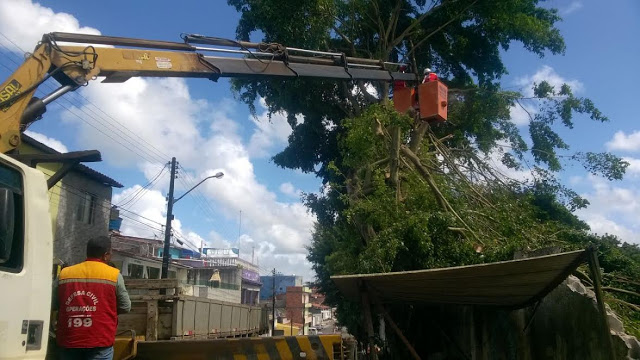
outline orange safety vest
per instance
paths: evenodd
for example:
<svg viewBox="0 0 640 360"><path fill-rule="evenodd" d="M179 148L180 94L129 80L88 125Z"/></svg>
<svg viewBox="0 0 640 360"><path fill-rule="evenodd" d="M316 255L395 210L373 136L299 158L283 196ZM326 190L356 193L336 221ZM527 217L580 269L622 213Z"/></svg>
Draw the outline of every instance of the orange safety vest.
<svg viewBox="0 0 640 360"><path fill-rule="evenodd" d="M119 270L108 265L98 259L88 259L84 262L64 269L60 273L58 285L58 302L59 306L57 332L57 342L59 346L67 348L83 348L108 347L114 344L117 325L117 306L116 287Z"/></svg>

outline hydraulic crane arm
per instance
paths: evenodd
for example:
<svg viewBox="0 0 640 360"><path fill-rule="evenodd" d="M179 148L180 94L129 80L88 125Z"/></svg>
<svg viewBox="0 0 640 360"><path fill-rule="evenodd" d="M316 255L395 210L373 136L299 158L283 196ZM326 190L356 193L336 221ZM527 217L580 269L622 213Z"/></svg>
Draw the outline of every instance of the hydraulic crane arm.
<svg viewBox="0 0 640 360"><path fill-rule="evenodd" d="M72 91L99 77L105 77L104 82L123 82L132 77L175 77L206 78L214 81L221 77L277 77L286 78L309 77L344 80L381 81L388 82L397 81L418 82L416 74L396 71L401 64L380 62L375 60L347 57L342 53L317 51L285 47L278 44L251 43L194 35L183 35L184 43L68 33L53 33L44 35L41 42L25 61L0 87L0 151L4 153L16 148L20 143L20 131L44 114L47 105L68 91ZM39 100L33 96L37 88L50 77L55 78L62 86ZM226 56L212 56L204 54L213 52L231 54ZM80 46L71 46L66 43L83 44Z"/></svg>

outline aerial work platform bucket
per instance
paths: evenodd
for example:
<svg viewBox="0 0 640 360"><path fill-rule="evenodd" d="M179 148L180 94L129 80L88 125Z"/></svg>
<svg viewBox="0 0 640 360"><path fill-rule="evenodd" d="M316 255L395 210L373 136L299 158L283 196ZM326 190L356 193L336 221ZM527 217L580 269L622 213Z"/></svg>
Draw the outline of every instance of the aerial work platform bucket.
<svg viewBox="0 0 640 360"><path fill-rule="evenodd" d="M420 118L432 122L443 122L447 120L448 102L448 87L442 82L437 80L435 81L430 81L420 84L417 89L417 97L415 88L407 87L395 87L393 93L394 108L399 112L404 113L413 108L419 111Z"/></svg>
<svg viewBox="0 0 640 360"><path fill-rule="evenodd" d="M419 85L418 88L419 106L420 118L435 122L443 122L447 120L448 100L448 89L446 85L440 81L431 81Z"/></svg>

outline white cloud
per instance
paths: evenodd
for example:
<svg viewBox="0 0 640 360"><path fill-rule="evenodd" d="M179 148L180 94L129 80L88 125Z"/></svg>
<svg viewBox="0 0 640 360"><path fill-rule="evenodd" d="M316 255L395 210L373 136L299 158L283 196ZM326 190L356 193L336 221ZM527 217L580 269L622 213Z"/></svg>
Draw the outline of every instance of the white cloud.
<svg viewBox="0 0 640 360"><path fill-rule="evenodd" d="M619 131L615 133L613 138L608 142L606 144L607 149L611 151L612 150L627 151L636 151L640 150L640 131L635 131L627 135L624 131Z"/></svg>
<svg viewBox="0 0 640 360"><path fill-rule="evenodd" d="M60 141L56 139L52 138L40 133L28 130L23 132L37 141L46 145L51 148L60 152L60 153L64 153L68 152L68 148Z"/></svg>
<svg viewBox="0 0 640 360"><path fill-rule="evenodd" d="M635 243L640 243L640 190L634 186L628 187L615 186L610 182L594 176L589 176L588 179L592 188L587 192L580 195L589 200L590 204L586 209L581 209L576 212L578 216L589 224L592 232L602 235L606 233L617 235L623 241Z"/></svg>
<svg viewBox="0 0 640 360"><path fill-rule="evenodd" d="M293 197L299 197L301 193L301 190L296 188L292 183L288 182L284 183L282 183L279 188L280 192L286 195Z"/></svg>
<svg viewBox="0 0 640 360"><path fill-rule="evenodd" d="M629 166L627 167L625 175L632 177L640 177L640 159L628 157L623 157L623 160L629 163Z"/></svg>
<svg viewBox="0 0 640 360"><path fill-rule="evenodd" d="M567 7L560 10L561 14L564 15L568 15L577 11L583 8L584 5L582 1L578 0L573 0Z"/></svg>
<svg viewBox="0 0 640 360"><path fill-rule="evenodd" d="M128 210L121 210L121 215L123 222L120 231L124 234L142 237L155 237L162 238L163 228L166 213L165 204L166 204L164 195L160 191L154 190L146 191L143 195L139 193L143 190L141 185L135 185L113 195L112 200L113 204L123 205L123 208ZM134 197L139 199L135 201ZM141 216L134 215L133 213L140 215Z"/></svg>
<svg viewBox="0 0 640 360"><path fill-rule="evenodd" d="M264 113L257 119L251 119L255 128L250 140L245 142L240 135L240 126L233 120L235 103L227 100L213 104L205 100L194 99L184 79L146 79L134 78L120 84L106 84L95 81L80 90L90 103L79 100L76 107L64 112L63 119L77 129L78 146L99 149L108 165L140 170L149 181L172 155L176 157L184 170L197 179L223 171L226 176L222 179L203 183L199 189L228 222L235 222L238 212L242 210L244 234L232 242L212 232L203 236L183 227L179 218L174 220L173 227L197 248L203 239L211 244L253 247L263 266L276 267L280 271L311 275L310 267L305 258L315 217L299 202L282 202L256 177L251 157L265 156L278 145L284 145L291 131L284 114L276 114L270 123ZM44 32L59 31L100 33L94 29L80 27L78 21L71 15L59 13L28 1L0 1L0 30L23 46L31 48ZM130 210L145 217L141 218L123 211L122 232L136 236L160 236L165 218L165 197L159 189L167 189L165 176L131 206ZM140 189L139 184L114 195L113 203L117 203Z"/></svg>
<svg viewBox="0 0 640 360"><path fill-rule="evenodd" d="M528 125L532 118L536 112L536 108L530 104L524 103L521 102L521 105L516 104L510 108L510 115L511 119L515 124L517 126L521 126Z"/></svg>
<svg viewBox="0 0 640 360"><path fill-rule="evenodd" d="M503 164L501 159L505 151L509 149L508 147L504 148L499 146L499 147L492 151L484 160L490 163L497 174L500 174L508 179L513 180L520 182L525 182L530 181L534 179L532 172L524 165L519 169L510 168ZM500 145L506 145L504 144L499 144Z"/></svg>
<svg viewBox="0 0 640 360"><path fill-rule="evenodd" d="M561 76L551 67L547 65L543 65L534 75L520 77L516 79L514 83L521 88L522 93L524 97L534 97L533 88L534 84L538 84L543 81L547 81L551 85L558 91L563 84L568 84L571 88L573 92L580 92L584 90L584 86L580 81L567 79ZM537 109L535 105L536 99L530 100L520 100L520 105L516 104L510 108L511 119L517 126L521 126L529 124L531 117L535 116Z"/></svg>
<svg viewBox="0 0 640 360"><path fill-rule="evenodd" d="M543 81L547 82L557 90L564 84L566 84L570 86L573 92L581 92L584 90L584 86L580 81L575 79L571 80L565 78L559 75L551 66L543 65L537 72L530 76L526 76L516 79L515 83L522 87L523 95L526 97L534 96L533 85L541 83Z"/></svg>
<svg viewBox="0 0 640 360"><path fill-rule="evenodd" d="M43 6L30 0L2 0L0 3L0 32L4 34L21 48L26 51L32 51L41 39L43 34L53 32L70 32L100 35L100 32L94 28L84 26L80 26L79 21L72 15L60 12L56 13L51 9ZM2 36L0 36L0 44L15 50L14 45Z"/></svg>
<svg viewBox="0 0 640 360"><path fill-rule="evenodd" d="M269 151L276 145L282 146L287 143L289 136L292 132L291 126L288 124L286 114L282 113L276 113L269 116L264 100L260 98L260 104L263 108L263 112L256 116L250 116L250 120L254 123L255 127L254 132L249 141L248 150L251 157L264 157L269 155ZM303 116L297 116L298 123L303 122Z"/></svg>
<svg viewBox="0 0 640 360"><path fill-rule="evenodd" d="M232 118L232 106L213 106L205 101L193 100L183 80L159 80L133 79L132 83L117 84L117 89L112 89L114 84L92 83L86 90L86 96L101 108L106 109L117 119L128 119L127 126L141 138L156 139L152 142L158 149L171 149L192 178L200 179L223 170L225 174L223 179L203 183L199 188L206 198L215 202L214 206L229 221L235 221L238 212L242 210L244 235L240 237L239 244L212 233L205 240L210 244L240 246L245 252L255 245L255 252L265 266L276 267L284 272L295 270L300 273L312 274L305 258L315 217L299 202L281 202L256 177L250 155L249 146L245 144L239 134L239 128ZM133 155L128 149L108 138L85 123L69 118L76 123L83 135L83 141L104 148L105 160L121 166L138 166L148 179L157 173L162 165L149 163ZM155 199L137 203L140 208L133 210L163 223L165 201L158 191L150 191ZM188 231L183 235L194 240L193 245L199 247L200 238L188 235ZM258 124L256 132L268 133L265 126L261 131ZM161 181L159 187L166 188L166 179ZM180 109L170 109L167 104L174 104ZM117 99L105 95L118 93ZM141 231L130 226L126 231ZM137 111L151 107L150 112ZM282 261L283 257L291 257L290 261ZM219 109L210 113L209 109Z"/></svg>
<svg viewBox="0 0 640 360"><path fill-rule="evenodd" d="M209 120L212 115L206 112L207 102L192 99L185 81L181 79L149 79L133 78L124 83L106 84L95 81L81 90L92 104L84 104L81 108L73 107L64 113L65 120L78 126L80 130L78 140L83 147L94 146L104 150L103 154L104 160L115 166L130 166L142 162L163 162L169 160L169 156L175 156L182 162L194 163L198 153L195 148L202 140L198 126L200 120ZM93 105L107 112L109 116L100 113Z"/></svg>

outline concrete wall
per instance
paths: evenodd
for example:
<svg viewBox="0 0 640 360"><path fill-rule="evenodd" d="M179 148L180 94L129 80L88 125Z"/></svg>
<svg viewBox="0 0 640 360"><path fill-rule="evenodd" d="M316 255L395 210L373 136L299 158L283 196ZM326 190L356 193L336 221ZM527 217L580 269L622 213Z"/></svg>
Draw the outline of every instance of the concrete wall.
<svg viewBox="0 0 640 360"><path fill-rule="evenodd" d="M162 263L160 261L146 260L129 256L120 252L113 252L112 259L114 263L120 270L124 278L130 278L132 274L129 273L129 265L131 264L141 266L142 270L143 278L155 278L160 279ZM171 264L169 266L169 275L171 275L173 271L176 275L176 279L182 282L187 282L187 268L179 268ZM149 275L154 273L158 275L155 277Z"/></svg>
<svg viewBox="0 0 640 360"><path fill-rule="evenodd" d="M54 237L54 258L60 259L69 264L73 264L83 261L86 257L86 242L93 237L103 235L107 236L111 204L112 188L91 179L77 172L71 172L62 179L59 190L60 194L57 216L55 220ZM88 224L77 220L76 213L83 199L80 195L84 192L90 193L96 197L96 201L92 223Z"/></svg>
<svg viewBox="0 0 640 360"><path fill-rule="evenodd" d="M90 237L108 234L109 212L112 191L111 187L94 180L79 172L73 171L68 174L49 191L50 202L51 224L54 235L54 259L59 259L69 264L73 264L83 261L86 257L86 242ZM80 194L85 191L94 194L97 200L93 224L83 224L76 220L76 211L80 201ZM54 174L62 165L54 163L42 163L35 167L42 171L47 178ZM18 149L21 154L38 154L43 152L38 149L23 142Z"/></svg>
<svg viewBox="0 0 640 360"><path fill-rule="evenodd" d="M221 280L220 287L212 287L209 280L216 269L206 268L195 268L189 270L188 284L195 284L193 291L198 291L197 296L194 292L194 296L205 297L209 299L224 301L239 304L241 303L241 268L234 268L218 269ZM196 286L199 288L195 290Z"/></svg>

